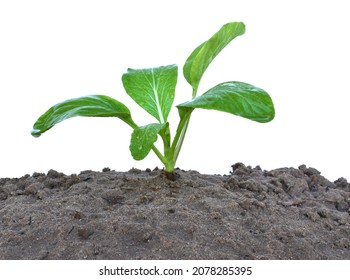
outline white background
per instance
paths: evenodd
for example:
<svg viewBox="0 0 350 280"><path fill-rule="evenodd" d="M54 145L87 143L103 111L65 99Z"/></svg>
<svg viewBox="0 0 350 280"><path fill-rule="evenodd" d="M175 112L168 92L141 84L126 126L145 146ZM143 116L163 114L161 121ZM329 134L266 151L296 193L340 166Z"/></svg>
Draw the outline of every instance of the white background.
<svg viewBox="0 0 350 280"><path fill-rule="evenodd" d="M180 67L175 105L190 99L191 89L182 76L182 65L192 50L216 32L224 23L242 20L246 25L246 33L233 41L212 63L203 77L199 94L219 83L232 80L250 83L266 90L274 101L277 116L271 123L261 124L231 115L212 111L198 110L194 112L177 166L210 174L229 174L231 164L238 162L253 166L258 165L267 170L282 167L298 167L301 163L317 168L327 179L334 180L340 177L350 178L348 163L350 155L348 127L349 123L350 21L348 1L335 0L251 1L247 0L179 1L130 0L126 1L84 0L38 1L0 0L0 177L19 177L27 173L46 172L51 168L69 174L88 169L99 170L106 166L122 172L134 167L144 169L162 165L152 153L141 163L133 160L128 149L131 129L117 118L74 118L57 125L39 138L32 137L29 132L37 118L54 104L69 98L92 94L107 94L124 103L129 107L136 122L142 125L153 122L152 117L143 112L124 91L120 78L127 68L153 67L175 63ZM177 110L173 108L170 119L173 132L178 122Z"/></svg>

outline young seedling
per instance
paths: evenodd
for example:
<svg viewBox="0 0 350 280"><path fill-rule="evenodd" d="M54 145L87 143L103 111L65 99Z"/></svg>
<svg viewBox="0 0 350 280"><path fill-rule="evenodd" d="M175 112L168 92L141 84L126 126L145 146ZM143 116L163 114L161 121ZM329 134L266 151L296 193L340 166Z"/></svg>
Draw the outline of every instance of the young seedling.
<svg viewBox="0 0 350 280"><path fill-rule="evenodd" d="M172 173L179 155L193 110L197 108L222 111L262 123L271 121L275 114L273 102L267 92L257 87L243 82L231 81L219 84L197 97L197 91L202 77L205 71L214 58L235 38L245 33L245 25L241 22L234 22L226 24L208 40L197 47L191 54L186 61L183 68L183 74L188 83L192 86L192 99L176 106L179 114L179 121L175 136L171 139L169 124L167 120L173 103L178 73L178 65L170 65L147 69L129 69L122 75L122 83L128 95L140 106L157 120L156 122L141 126L135 123L128 108L123 104L109 96L101 95L91 95L67 100L53 106L38 119L34 125L31 134L37 137L63 120L78 116L91 117L118 117L133 129L131 137L130 148L132 156L135 160L143 160L149 153L151 149L164 164L166 172ZM164 143L162 153L155 145L159 135Z"/></svg>

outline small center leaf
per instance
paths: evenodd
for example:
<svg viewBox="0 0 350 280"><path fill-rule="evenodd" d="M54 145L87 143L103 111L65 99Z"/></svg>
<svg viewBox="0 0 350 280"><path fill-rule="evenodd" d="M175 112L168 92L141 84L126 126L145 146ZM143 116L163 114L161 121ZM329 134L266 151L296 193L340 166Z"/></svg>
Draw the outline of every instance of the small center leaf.
<svg viewBox="0 0 350 280"><path fill-rule="evenodd" d="M157 135L163 128L167 126L167 124L162 124L154 123L144 126L135 128L131 136L130 149L132 155L135 160L141 160L145 158L148 154L152 148L153 144L157 141Z"/></svg>

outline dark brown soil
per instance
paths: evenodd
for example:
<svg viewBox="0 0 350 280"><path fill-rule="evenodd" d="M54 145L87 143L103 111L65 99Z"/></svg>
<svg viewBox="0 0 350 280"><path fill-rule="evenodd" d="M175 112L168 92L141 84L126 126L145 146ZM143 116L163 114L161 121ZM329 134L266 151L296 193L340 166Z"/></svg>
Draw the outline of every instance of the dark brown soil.
<svg viewBox="0 0 350 280"><path fill-rule="evenodd" d="M195 171L176 170L176 178L172 181L159 169L142 171L133 169L125 173L113 171L106 168L102 172L84 171L77 175L67 175L51 170L46 174L36 173L19 178L0 178L0 259L350 259L350 185L343 177L331 183L315 169L302 165L298 169L284 168L263 172L259 167L251 168L237 162L228 176L203 175Z"/></svg>

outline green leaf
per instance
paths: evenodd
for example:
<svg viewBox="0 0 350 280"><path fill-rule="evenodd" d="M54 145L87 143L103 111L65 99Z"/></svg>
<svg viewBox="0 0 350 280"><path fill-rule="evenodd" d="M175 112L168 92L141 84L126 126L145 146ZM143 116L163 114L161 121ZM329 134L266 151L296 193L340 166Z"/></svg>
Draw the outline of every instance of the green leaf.
<svg viewBox="0 0 350 280"><path fill-rule="evenodd" d="M177 76L178 70L176 65L169 65L156 68L142 69L129 69L122 77L122 81L125 89L129 96L138 104L161 123L165 123L166 122L173 103L175 93L175 89L177 81Z"/></svg>
<svg viewBox="0 0 350 280"><path fill-rule="evenodd" d="M240 82L225 82L214 87L202 95L195 98L188 102L183 103L177 106L179 111L180 117L182 118L196 108L208 109L221 111L229 113L262 123L271 121L274 117L275 113L273 102L268 93L263 90L252 85Z"/></svg>
<svg viewBox="0 0 350 280"><path fill-rule="evenodd" d="M244 34L245 30L245 25L241 22L233 22L226 24L216 33L207 41L203 43L195 49L192 53L188 58L185 64L183 69L183 73L186 79L193 89L197 89L200 81L205 71L214 58L218 55L223 48L227 45L235 38L240 35Z"/></svg>
<svg viewBox="0 0 350 280"><path fill-rule="evenodd" d="M78 116L91 117L118 117L131 126L136 128L136 125L133 121L129 109L125 105L110 97L102 95L91 95L89 96L85 96L78 98L70 99L57 104L52 107L41 116L39 118L34 125L31 134L36 137L38 137L43 133L51 128L55 125L67 119Z"/></svg>
<svg viewBox="0 0 350 280"><path fill-rule="evenodd" d="M157 135L167 124L168 123L163 124L155 123L144 126L135 128L131 136L130 149L132 155L135 160L141 160L145 158L149 153L152 148L153 144L157 141Z"/></svg>

